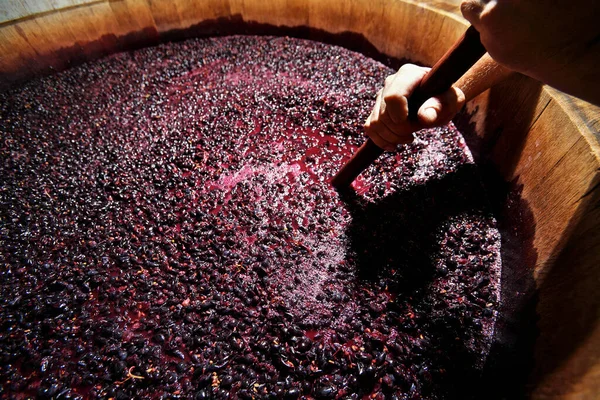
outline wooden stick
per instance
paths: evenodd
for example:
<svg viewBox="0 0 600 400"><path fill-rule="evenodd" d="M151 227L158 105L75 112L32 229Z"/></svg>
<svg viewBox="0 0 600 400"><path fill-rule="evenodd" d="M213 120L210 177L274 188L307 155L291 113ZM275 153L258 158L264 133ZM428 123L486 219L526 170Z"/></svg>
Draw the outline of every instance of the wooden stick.
<svg viewBox="0 0 600 400"><path fill-rule="evenodd" d="M481 58L486 51L480 41L479 34L471 25L463 35L434 66L422 80L420 84L408 100L409 119L416 120L418 110L425 101L431 97L442 93L451 88L452 84L458 80L463 74ZM380 148L369 138L331 180L331 184L337 189L340 190L348 187L360 173L370 165L383 153L383 149Z"/></svg>

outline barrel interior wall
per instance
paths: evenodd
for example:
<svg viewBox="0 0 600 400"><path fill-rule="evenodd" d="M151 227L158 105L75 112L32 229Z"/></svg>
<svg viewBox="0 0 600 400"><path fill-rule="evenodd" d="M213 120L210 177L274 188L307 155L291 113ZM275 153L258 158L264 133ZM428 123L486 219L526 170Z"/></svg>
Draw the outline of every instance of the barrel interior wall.
<svg viewBox="0 0 600 400"><path fill-rule="evenodd" d="M4 56L0 60L0 76L3 87L12 81L22 81L48 71L58 70L114 52L155 43L174 30L183 30L208 21L240 18L247 21L290 27L308 26L333 33L350 32L360 33L381 52L395 57L406 58L425 64L433 64L464 30L464 20L447 11L433 11L427 3L414 4L409 2L377 0L369 2L365 1L326 2L313 0L259 1L241 0L192 2L187 0L167 1L124 0L120 1L98 1L35 14L10 21L0 22L0 50ZM446 8L451 8L453 2L449 1Z"/></svg>
<svg viewBox="0 0 600 400"><path fill-rule="evenodd" d="M521 267L532 268L537 289L536 312L538 336L535 351L535 364L532 381L535 398L595 398L598 392L599 358L594 348L600 347L599 322L600 298L596 289L600 281L599 261L600 233L598 158L595 123L582 118L596 108L574 99L577 109L567 108L572 99L552 89L542 87L537 83L523 76L515 76L511 80L488 91L468 105L468 111L478 136L477 146L482 159L490 161L505 181L511 183L512 190L518 190L521 201L531 213L531 220L525 222L534 227L531 236L524 230L519 234L523 242L531 241L533 252L524 260ZM520 211L508 209L504 212L516 214Z"/></svg>
<svg viewBox="0 0 600 400"><path fill-rule="evenodd" d="M36 15L0 25L0 50L4 56L0 59L0 77L3 86L28 79L34 76L56 70L61 70L88 60L94 59L136 45L140 46L156 42L157 34L153 16L147 3L136 1L94 3Z"/></svg>
<svg viewBox="0 0 600 400"><path fill-rule="evenodd" d="M598 148L587 118L578 114L580 107L566 107L564 97L524 77L515 78L487 92L469 104L468 110L483 153L507 181L520 188L522 197L531 210L534 229L532 240L537 259L529 267L534 269L539 296L538 312L540 335L536 345L536 395L541 398L593 398L599 389L600 360L600 300L595 289L600 281L598 265L600 221L598 214ZM0 23L0 87L53 70L58 70L117 51L157 43L174 30L183 30L214 20L240 20L287 27L307 26L333 33L352 32L361 34L381 52L392 56L408 58L426 64L433 64L465 29L465 23L457 14L457 0L416 2L405 0L335 1L307 0L152 1L142 0L100 1L78 4L73 0L67 8L43 12Z"/></svg>

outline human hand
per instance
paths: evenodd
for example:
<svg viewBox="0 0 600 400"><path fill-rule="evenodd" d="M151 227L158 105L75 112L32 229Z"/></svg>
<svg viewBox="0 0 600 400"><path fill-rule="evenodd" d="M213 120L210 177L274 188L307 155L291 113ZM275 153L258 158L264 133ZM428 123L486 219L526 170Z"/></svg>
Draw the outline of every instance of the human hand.
<svg viewBox="0 0 600 400"><path fill-rule="evenodd" d="M548 21L546 17L555 13L551 10L556 6L549 6L541 0L526 1L518 0L499 1L493 0L464 0L461 4L461 11L463 15L479 32L482 43L494 60L514 70L525 73L534 66L543 67L543 59L549 56L547 47L561 43L552 36L557 36L552 25L560 21ZM567 37L567 32L561 30L558 36ZM552 19L557 20L556 16Z"/></svg>
<svg viewBox="0 0 600 400"><path fill-rule="evenodd" d="M458 87L454 86L446 92L428 99L423 104L418 111L416 121L410 120L408 116L408 99L431 68L420 67L412 64L404 64L396 74L387 77L383 88L378 93L374 107L364 126L366 134L381 148L388 151L393 151L398 144L406 144L413 141L413 132L423 129L448 123L462 107L465 101L465 95Z"/></svg>
<svg viewBox="0 0 600 400"><path fill-rule="evenodd" d="M462 14L479 32L482 43L493 59L503 66L529 76L566 92L600 104L600 79L596 71L600 57L600 31L597 21L600 10L600 2L593 0L565 0L549 3L544 0L464 0L461 5Z"/></svg>

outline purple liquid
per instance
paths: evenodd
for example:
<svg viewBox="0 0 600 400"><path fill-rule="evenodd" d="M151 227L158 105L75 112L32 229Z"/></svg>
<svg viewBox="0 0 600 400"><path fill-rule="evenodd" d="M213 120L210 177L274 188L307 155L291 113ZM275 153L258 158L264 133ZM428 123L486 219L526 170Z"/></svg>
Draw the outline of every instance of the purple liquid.
<svg viewBox="0 0 600 400"><path fill-rule="evenodd" d="M1 350L0 378L9 397L69 395L73 398L189 398L300 398L442 398L465 394L463 386L480 374L492 341L500 283L499 234L485 202L469 150L454 125L420 132L416 142L382 158L353 184L357 194L340 197L327 182L364 139L361 127L373 103L373 95L391 70L381 64L341 48L296 39L263 37L228 37L171 44L117 55L52 76L0 95L0 172Z"/></svg>

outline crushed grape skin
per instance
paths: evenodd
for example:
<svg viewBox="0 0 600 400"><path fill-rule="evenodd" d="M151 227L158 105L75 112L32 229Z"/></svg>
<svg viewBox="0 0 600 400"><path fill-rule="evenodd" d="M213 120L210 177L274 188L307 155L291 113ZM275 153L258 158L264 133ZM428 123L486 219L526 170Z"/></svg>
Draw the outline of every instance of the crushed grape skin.
<svg viewBox="0 0 600 400"><path fill-rule="evenodd" d="M354 183L355 194L338 195L327 182L364 139L361 126L371 109L374 94L391 70L379 63L338 47L291 38L235 36L188 41L114 55L0 94L0 248L1 278L0 379L8 397L161 398L364 398L432 399L453 397L459 377L477 377L491 345L500 284L499 234L486 206L470 152L454 125L420 132L416 142L384 156Z"/></svg>

